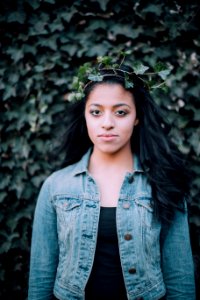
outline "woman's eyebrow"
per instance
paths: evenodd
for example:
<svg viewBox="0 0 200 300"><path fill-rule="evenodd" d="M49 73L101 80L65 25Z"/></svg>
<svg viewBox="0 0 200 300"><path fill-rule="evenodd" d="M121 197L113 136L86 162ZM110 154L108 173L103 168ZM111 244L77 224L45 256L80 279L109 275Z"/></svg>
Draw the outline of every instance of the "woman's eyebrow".
<svg viewBox="0 0 200 300"><path fill-rule="evenodd" d="M130 108L131 108L130 105L129 105L125 103L119 103L113 106L115 107L126 106Z"/></svg>
<svg viewBox="0 0 200 300"><path fill-rule="evenodd" d="M114 108L123 106L127 106L127 107L131 108L130 105L129 105L125 103L120 103L113 105ZM102 107L103 105L97 103L93 103L88 106L91 106Z"/></svg>

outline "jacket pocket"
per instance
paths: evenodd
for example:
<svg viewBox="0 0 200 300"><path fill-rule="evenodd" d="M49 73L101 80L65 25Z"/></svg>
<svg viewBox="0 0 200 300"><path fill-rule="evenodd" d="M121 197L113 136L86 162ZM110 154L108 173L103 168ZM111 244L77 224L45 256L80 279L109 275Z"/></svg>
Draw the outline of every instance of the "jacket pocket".
<svg viewBox="0 0 200 300"><path fill-rule="evenodd" d="M54 198L54 204L56 211L57 215L57 219L58 225L62 226L69 225L67 226L74 224L78 218L80 214L80 212L82 205L82 200L78 198L74 197L71 197L67 195L56 195Z"/></svg>
<svg viewBox="0 0 200 300"><path fill-rule="evenodd" d="M137 198L136 197L135 202L137 207L138 213L141 223L142 226L153 227L151 226L155 225L154 223L154 215L153 204L153 200L151 197L145 196L141 196Z"/></svg>
<svg viewBox="0 0 200 300"><path fill-rule="evenodd" d="M146 209L151 212L153 212L153 201L152 197L148 196L141 196L135 199L136 204L140 206L145 208Z"/></svg>
<svg viewBox="0 0 200 300"><path fill-rule="evenodd" d="M54 204L56 208L59 208L65 211L69 211L80 206L82 201L80 199L66 196L60 195L62 196L55 196L55 200Z"/></svg>

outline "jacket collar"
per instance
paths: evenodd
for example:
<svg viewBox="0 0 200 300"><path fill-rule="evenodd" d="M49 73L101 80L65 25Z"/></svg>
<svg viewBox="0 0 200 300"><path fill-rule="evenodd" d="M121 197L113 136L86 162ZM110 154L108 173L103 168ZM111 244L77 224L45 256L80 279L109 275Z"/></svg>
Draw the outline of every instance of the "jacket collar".
<svg viewBox="0 0 200 300"><path fill-rule="evenodd" d="M139 172L144 172L144 170L142 168L141 163L139 157L139 155L135 153L133 155L134 160L133 158L134 165L133 168L134 172L133 170L134 173Z"/></svg>
<svg viewBox="0 0 200 300"><path fill-rule="evenodd" d="M78 161L74 166L74 170L73 168L72 175L75 176L83 173L87 173L88 171L88 166L90 157L92 150L92 148L90 148L82 157L80 161ZM134 169L133 173L140 172L144 172L144 171L141 166L140 160L138 154L133 154L134 158L134 162L133 171Z"/></svg>
<svg viewBox="0 0 200 300"><path fill-rule="evenodd" d="M74 176L78 175L82 173L86 173L88 170L89 159L92 151L92 148L90 148L82 157L80 161L78 161L74 166L74 170L73 168L72 175Z"/></svg>

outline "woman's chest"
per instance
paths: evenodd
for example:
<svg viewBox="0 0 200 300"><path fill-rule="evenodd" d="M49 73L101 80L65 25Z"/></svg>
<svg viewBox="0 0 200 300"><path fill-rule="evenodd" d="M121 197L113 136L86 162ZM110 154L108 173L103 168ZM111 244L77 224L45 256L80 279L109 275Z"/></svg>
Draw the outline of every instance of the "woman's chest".
<svg viewBox="0 0 200 300"><path fill-rule="evenodd" d="M120 196L120 193L121 187L123 183L123 177L119 175L116 176L112 175L108 176L110 175L105 176L105 174L103 178L103 176L100 178L95 178L96 183L98 187L100 195L100 205L104 207L117 207L118 203L118 200Z"/></svg>

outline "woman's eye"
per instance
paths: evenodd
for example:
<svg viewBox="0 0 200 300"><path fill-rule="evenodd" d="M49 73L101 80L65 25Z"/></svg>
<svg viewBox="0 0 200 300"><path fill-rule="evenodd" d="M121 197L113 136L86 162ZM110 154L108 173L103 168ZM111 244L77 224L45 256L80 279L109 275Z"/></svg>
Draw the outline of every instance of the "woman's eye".
<svg viewBox="0 0 200 300"><path fill-rule="evenodd" d="M119 116L124 116L128 113L126 111L122 110L118 110L118 112L117 110L115 114Z"/></svg>
<svg viewBox="0 0 200 300"><path fill-rule="evenodd" d="M94 116L98 116L102 113L101 112L100 110L92 110L91 109L90 114Z"/></svg>

